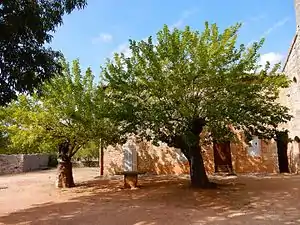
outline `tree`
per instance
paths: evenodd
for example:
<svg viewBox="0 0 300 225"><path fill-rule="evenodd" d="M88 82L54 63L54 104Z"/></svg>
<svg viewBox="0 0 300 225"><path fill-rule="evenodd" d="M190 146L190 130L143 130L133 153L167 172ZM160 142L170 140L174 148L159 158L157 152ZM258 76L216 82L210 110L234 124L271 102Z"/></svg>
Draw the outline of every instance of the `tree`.
<svg viewBox="0 0 300 225"><path fill-rule="evenodd" d="M100 137L108 143L116 141L114 139L118 131L113 124L108 120L106 115L109 113L109 108L106 107L103 88L97 88L94 83L94 78L89 67L83 76L80 70L79 60L74 60L71 68L64 60L62 63L63 73L43 85L41 95L33 94L32 96L20 95L17 101L10 103L7 107L3 107L1 111L2 125L10 136L10 140L15 148L28 149L37 148L42 151L45 146L50 150L54 151L58 150L60 162L58 166L58 178L57 183L59 187L70 187L74 186L74 182L72 172L72 164L71 159L80 150L88 146L90 142L99 142Z"/></svg>
<svg viewBox="0 0 300 225"><path fill-rule="evenodd" d="M84 148L81 149L76 156L77 156L77 158L83 159L88 162L94 159L98 159L99 158L99 154L100 140L96 141L91 141L86 144Z"/></svg>
<svg viewBox="0 0 300 225"><path fill-rule="evenodd" d="M31 93L35 88L39 87L42 82L50 79L60 69L58 59L62 54L49 48L45 47L45 44L50 43L52 38L51 33L55 31L57 26L62 25L62 18L65 13L70 13L76 8L83 8L86 4L86 0L34 0L2 0L0 3L0 105L4 105L17 97L17 93Z"/></svg>
<svg viewBox="0 0 300 225"><path fill-rule="evenodd" d="M207 177L200 149L200 134L204 129L212 140L222 141L231 140L235 137L235 130L242 131L247 134L270 138L274 135L278 124L289 120L288 109L276 102L280 88L288 87L289 82L284 75L278 72L279 64L271 68L268 62L263 68L259 63L259 50L263 43L263 40L246 49L244 45L237 46L237 40L240 24L232 26L220 32L216 24L206 24L203 32L194 31L187 27L182 31L177 29L170 31L167 25L157 33L156 42L150 37L145 41L130 41L131 56L127 57L123 54L116 54L113 61L108 60L102 74L103 78L108 84L107 92L114 103L115 108L113 117L124 124L123 133L134 133L142 138L152 139L154 144L158 140L165 142L174 147L179 148L189 161L191 182L191 186L204 188L212 186Z"/></svg>

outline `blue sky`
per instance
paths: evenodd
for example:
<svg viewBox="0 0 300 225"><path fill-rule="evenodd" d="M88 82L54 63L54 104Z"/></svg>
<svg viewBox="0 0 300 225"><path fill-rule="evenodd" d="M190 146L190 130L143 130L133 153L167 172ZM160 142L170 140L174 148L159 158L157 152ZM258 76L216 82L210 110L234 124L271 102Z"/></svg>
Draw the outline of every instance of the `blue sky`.
<svg viewBox="0 0 300 225"><path fill-rule="evenodd" d="M88 0L88 5L84 10L76 11L69 15L64 16L64 24L60 26L54 35L51 45L54 49L62 51L68 60L79 58L83 68L91 67L97 77L100 71L100 66L104 63L106 58L110 58L113 52L127 51L127 47L128 39L140 40L155 34L165 24L174 27L182 28L187 25L191 26L192 28L201 30L205 21L212 23L217 23L221 30L237 22L243 22L244 24L240 32L239 42L246 44L264 37L267 39L261 52L262 56L261 60L264 61L268 60L272 62L283 60L286 56L296 29L294 5L294 0L187 0L183 1L179 0L150 0L146 1L138 0Z"/></svg>

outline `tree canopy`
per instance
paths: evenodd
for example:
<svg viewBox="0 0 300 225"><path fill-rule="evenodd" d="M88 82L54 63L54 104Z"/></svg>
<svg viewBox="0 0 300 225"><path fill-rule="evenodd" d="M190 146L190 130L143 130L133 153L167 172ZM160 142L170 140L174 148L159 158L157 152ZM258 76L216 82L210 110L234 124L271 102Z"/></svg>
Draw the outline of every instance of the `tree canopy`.
<svg viewBox="0 0 300 225"><path fill-rule="evenodd" d="M94 152L87 152L91 150L99 149L99 143L103 146L118 142L119 138L119 128L109 119L110 107L109 101L105 97L105 87L95 85L94 81L94 77L89 67L83 75L78 60L74 60L71 67L64 59L61 62L62 72L47 82L44 83L39 94L35 93L31 95L19 95L18 99L1 108L0 113L1 120L0 129L9 139L9 148L18 149L18 153L22 152L26 153L34 150L40 152L57 152L60 160L59 169L59 175L57 181L57 187L70 187L75 186L72 173L72 158L78 151L85 150L87 156L91 157L95 156Z"/></svg>
<svg viewBox="0 0 300 225"><path fill-rule="evenodd" d="M55 32L58 25L62 24L62 18L65 13L70 13L76 8L80 9L86 6L86 0L41 0L37 1L27 0L2 0L0 3L0 105L4 105L17 97L17 93L31 93L44 81L49 80L60 69L58 60L62 53L53 50L49 47L45 47L45 44L50 43L52 38L51 32Z"/></svg>
<svg viewBox="0 0 300 225"><path fill-rule="evenodd" d="M62 62L63 73L43 85L41 95L34 94L30 96L20 95L17 101L14 101L6 107L2 107L1 111L2 122L1 127L9 136L11 146L25 152L36 148L38 152L53 151L57 151L57 146L64 141L68 141L71 147L68 153L68 157L72 157L78 150L86 145L91 145L90 141L97 142L102 138L107 143L115 142L114 137L116 136L115 127L107 118L109 110L105 105L104 92L104 88L97 88L94 83L94 78L89 67L83 76L80 70L79 60L74 60L71 69L67 62Z"/></svg>
<svg viewBox="0 0 300 225"><path fill-rule="evenodd" d="M289 82L285 76L279 72L279 63L271 69L269 62L265 65L259 65L259 50L263 44L263 40L247 48L243 45L237 46L237 41L240 24L229 27L221 32L215 24L210 25L206 22L203 32L193 31L189 26L182 30L175 29L172 31L166 26L158 32L156 38L149 37L147 40L139 41L130 40L131 55L127 57L123 54L116 54L113 60L109 60L103 70L103 78L108 84L108 92L115 105L116 118L124 124L124 132L133 132L142 137L163 141L172 146L180 148L191 164L192 183L196 186L203 186L209 180L197 178L193 181L193 177L206 177L203 166L196 166L203 163L201 155L197 155L199 143L199 135L204 128L210 139L216 141L232 140L235 136L234 130L239 130L251 135L258 135L269 138L274 136L278 124L289 120L288 108L281 106L277 101L279 90L288 86Z"/></svg>

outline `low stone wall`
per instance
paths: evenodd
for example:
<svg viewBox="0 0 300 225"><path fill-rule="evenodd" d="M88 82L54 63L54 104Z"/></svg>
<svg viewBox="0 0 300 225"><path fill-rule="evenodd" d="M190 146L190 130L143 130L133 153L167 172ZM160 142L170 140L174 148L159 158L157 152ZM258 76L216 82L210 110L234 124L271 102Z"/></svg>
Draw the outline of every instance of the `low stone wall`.
<svg viewBox="0 0 300 225"><path fill-rule="evenodd" d="M29 171L42 169L48 166L49 159L49 155L43 154L31 154L25 155L24 153L23 158L23 172L27 172Z"/></svg>
<svg viewBox="0 0 300 225"><path fill-rule="evenodd" d="M3 174L19 173L23 172L23 155L6 155L0 154L0 175Z"/></svg>
<svg viewBox="0 0 300 225"><path fill-rule="evenodd" d="M0 175L3 174L9 174L25 172L42 169L48 166L49 159L49 155L45 154L18 154L10 155L0 154Z"/></svg>

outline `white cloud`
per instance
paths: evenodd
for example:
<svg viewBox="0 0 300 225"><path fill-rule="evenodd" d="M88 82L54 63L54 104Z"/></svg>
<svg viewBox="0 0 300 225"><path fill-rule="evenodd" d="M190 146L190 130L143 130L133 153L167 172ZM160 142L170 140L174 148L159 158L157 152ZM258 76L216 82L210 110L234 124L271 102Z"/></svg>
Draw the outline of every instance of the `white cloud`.
<svg viewBox="0 0 300 225"><path fill-rule="evenodd" d="M275 30L284 25L289 21L289 17L285 17L287 18L284 18L278 21L274 24L268 29L263 33L263 37L266 37L267 36Z"/></svg>
<svg viewBox="0 0 300 225"><path fill-rule="evenodd" d="M269 61L271 65L272 66L277 63L281 62L284 58L284 55L283 55L279 53L273 52L268 52L270 53L262 54L260 58L259 64L263 66L265 65L267 61Z"/></svg>
<svg viewBox="0 0 300 225"><path fill-rule="evenodd" d="M107 33L101 33L100 35L92 39L92 43L95 44L102 42L107 43L111 42L113 40L113 36L111 34Z"/></svg>
<svg viewBox="0 0 300 225"><path fill-rule="evenodd" d="M184 23L185 22L181 19L180 19L174 23L170 26L170 30L174 30L172 29L177 28L183 27L182 26Z"/></svg>
<svg viewBox="0 0 300 225"><path fill-rule="evenodd" d="M288 17L286 17L280 20L275 23L263 33L259 39L259 40L263 38L266 38L271 33L282 26L283 26L291 19ZM255 40L251 40L247 45L247 47L248 47L255 42Z"/></svg>
<svg viewBox="0 0 300 225"><path fill-rule="evenodd" d="M175 28L179 28L183 26L186 19L187 19L199 11L196 9L192 9L194 10L187 10L183 11L180 17L176 22L171 25L170 26L170 30L173 30Z"/></svg>

